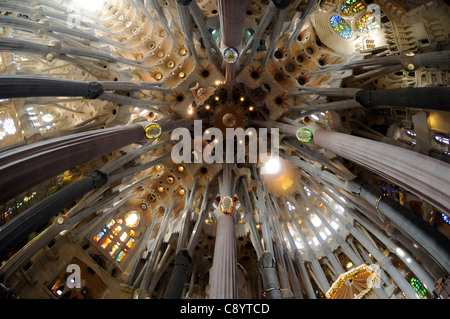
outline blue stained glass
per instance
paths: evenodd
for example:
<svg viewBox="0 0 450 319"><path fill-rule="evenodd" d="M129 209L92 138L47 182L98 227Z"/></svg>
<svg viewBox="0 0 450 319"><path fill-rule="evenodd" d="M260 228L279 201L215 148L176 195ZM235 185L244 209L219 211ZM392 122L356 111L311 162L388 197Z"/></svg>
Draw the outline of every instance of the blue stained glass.
<svg viewBox="0 0 450 319"><path fill-rule="evenodd" d="M333 15L330 19L330 22L332 26L336 33L340 35L342 37L348 39L352 37L353 35L353 31L352 27L348 24L346 20L341 17L337 15Z"/></svg>

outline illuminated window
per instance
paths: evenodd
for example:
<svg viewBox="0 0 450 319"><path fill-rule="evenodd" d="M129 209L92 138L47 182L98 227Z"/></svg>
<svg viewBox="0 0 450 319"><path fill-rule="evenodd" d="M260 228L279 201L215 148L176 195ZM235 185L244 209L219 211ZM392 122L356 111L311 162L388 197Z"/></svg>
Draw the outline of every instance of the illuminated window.
<svg viewBox="0 0 450 319"><path fill-rule="evenodd" d="M122 261L125 256L127 252L127 250L125 249L119 253L116 259L116 261L120 262L121 261Z"/></svg>
<svg viewBox="0 0 450 319"><path fill-rule="evenodd" d="M357 30L358 31L362 33L367 31L367 30L364 24L363 24L359 22L355 22L355 26Z"/></svg>
<svg viewBox="0 0 450 319"><path fill-rule="evenodd" d="M442 218L445 223L450 224L450 220L448 216L443 213L441 213Z"/></svg>
<svg viewBox="0 0 450 319"><path fill-rule="evenodd" d="M115 220L113 219L105 226L109 229L115 224Z"/></svg>
<svg viewBox="0 0 450 319"><path fill-rule="evenodd" d="M127 214L125 218L125 222L126 226L131 228L136 227L139 221L139 218L136 212L131 212Z"/></svg>
<svg viewBox="0 0 450 319"><path fill-rule="evenodd" d="M436 142L441 143L439 144L444 144L449 145L450 143L450 138L446 137L438 136L436 135L434 138Z"/></svg>
<svg viewBox="0 0 450 319"><path fill-rule="evenodd" d="M333 15L330 20L331 25L336 33L340 35L342 37L348 39L352 37L353 35L353 31L350 25L351 24L348 24L346 20L341 17L337 15Z"/></svg>
<svg viewBox="0 0 450 319"><path fill-rule="evenodd" d="M363 5L362 1L359 1L353 6L352 11L355 13L357 13L366 8L364 4Z"/></svg>
<svg viewBox="0 0 450 319"><path fill-rule="evenodd" d="M411 137L416 137L416 133L412 131L408 130L406 131L406 135L407 135Z"/></svg>
<svg viewBox="0 0 450 319"><path fill-rule="evenodd" d="M350 6L354 4L357 0L346 0L345 3Z"/></svg>
<svg viewBox="0 0 450 319"><path fill-rule="evenodd" d="M122 227L121 226L117 226L113 231L114 236L115 235L119 235L118 234L122 229Z"/></svg>
<svg viewBox="0 0 450 319"><path fill-rule="evenodd" d="M111 242L113 240L109 237L113 237L112 236L108 237L102 244L101 246L104 250Z"/></svg>
<svg viewBox="0 0 450 319"><path fill-rule="evenodd" d="M108 253L109 256L115 259L115 261L120 262L125 259L129 251L129 249L133 247L136 241L135 237L138 231L129 228L137 227L139 220L139 214L134 211L127 213L124 218L117 218L109 220L104 226L96 235L92 237L93 241L99 243L101 242L100 246L103 250L109 248ZM102 243L102 241L103 238L105 238Z"/></svg>
<svg viewBox="0 0 450 319"><path fill-rule="evenodd" d="M373 17L372 13L369 12L369 13L364 14L361 18L361 22L365 23L370 21L374 19L374 15Z"/></svg>
<svg viewBox="0 0 450 319"><path fill-rule="evenodd" d="M352 15L352 11L351 8L345 5L342 5L341 8L342 13L347 16L351 16Z"/></svg>
<svg viewBox="0 0 450 319"><path fill-rule="evenodd" d="M94 237L94 241L99 242L102 237L104 236L107 231L107 230L108 229L104 228Z"/></svg>
<svg viewBox="0 0 450 319"><path fill-rule="evenodd" d="M372 22L367 25L367 29L370 30L368 31L381 28L380 24L374 19Z"/></svg>
<svg viewBox="0 0 450 319"><path fill-rule="evenodd" d="M13 119L9 118L6 118L3 122L3 128L6 133L11 135L15 134L17 130L16 129Z"/></svg>
<svg viewBox="0 0 450 319"><path fill-rule="evenodd" d="M119 249L120 245L120 244L118 241L111 249L109 252L110 255L113 256L115 252Z"/></svg>
<svg viewBox="0 0 450 319"><path fill-rule="evenodd" d="M420 298L422 298L426 295L427 291L427 290L419 280L413 277L410 279L410 283L413 287L415 291L416 291Z"/></svg>
<svg viewBox="0 0 450 319"><path fill-rule="evenodd" d="M134 246L135 239L131 238L130 238L128 242L126 244L127 247L132 248L133 244Z"/></svg>

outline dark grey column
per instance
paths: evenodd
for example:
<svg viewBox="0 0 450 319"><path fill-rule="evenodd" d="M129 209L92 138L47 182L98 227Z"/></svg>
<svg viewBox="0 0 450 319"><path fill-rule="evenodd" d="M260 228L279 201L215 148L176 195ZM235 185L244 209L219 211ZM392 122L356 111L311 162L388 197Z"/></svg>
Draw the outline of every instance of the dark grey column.
<svg viewBox="0 0 450 319"><path fill-rule="evenodd" d="M53 78L47 77L41 77L21 75L0 75L0 98L4 99L13 98L38 97L63 96L70 97L82 97L88 99L94 99L101 95L104 91L103 85L99 82L88 82Z"/></svg>
<svg viewBox="0 0 450 319"><path fill-rule="evenodd" d="M88 192L105 185L108 179L107 175L97 170L88 174L80 180L66 187L46 198L22 213L0 228L0 256L4 257L7 252L22 244L33 231L48 221L52 217L56 215L67 206L74 202Z"/></svg>
<svg viewBox="0 0 450 319"><path fill-rule="evenodd" d="M361 90L355 93L355 100L365 107L386 106L394 106L445 111L449 111L450 99L450 87L422 87L420 88L403 88L387 90Z"/></svg>
<svg viewBox="0 0 450 319"><path fill-rule="evenodd" d="M130 144L141 141L145 139L144 124L132 124L134 125L121 126L85 132L38 142L32 144L19 147L0 153L0 174L2 178L0 181L0 202L6 201L38 184L71 168Z"/></svg>
<svg viewBox="0 0 450 319"><path fill-rule="evenodd" d="M181 299L188 271L192 261L192 259L187 249L181 249L177 254L175 258L175 263L174 268L164 295L164 299Z"/></svg>
<svg viewBox="0 0 450 319"><path fill-rule="evenodd" d="M258 266L263 277L263 284L267 299L282 299L281 288L280 283L278 279L276 265L274 257L271 253L266 251L258 261Z"/></svg>

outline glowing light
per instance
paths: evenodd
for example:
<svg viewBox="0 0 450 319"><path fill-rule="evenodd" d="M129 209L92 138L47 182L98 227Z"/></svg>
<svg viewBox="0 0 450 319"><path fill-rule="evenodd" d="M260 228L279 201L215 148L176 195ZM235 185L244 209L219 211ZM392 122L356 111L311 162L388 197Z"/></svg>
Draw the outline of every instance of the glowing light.
<svg viewBox="0 0 450 319"><path fill-rule="evenodd" d="M280 172L281 168L281 162L279 158L277 157L270 157L263 165L261 169L261 173L264 174L271 175Z"/></svg>
<svg viewBox="0 0 450 319"><path fill-rule="evenodd" d="M42 120L47 123L50 122L51 122L55 119L54 118L51 114L46 114L42 116Z"/></svg>
<svg viewBox="0 0 450 319"><path fill-rule="evenodd" d="M351 262L349 262L346 264L346 268L349 269L353 266L353 263Z"/></svg>
<svg viewBox="0 0 450 319"><path fill-rule="evenodd" d="M116 235L122 230L122 227L120 226L118 226L113 230L113 234Z"/></svg>
<svg viewBox="0 0 450 319"><path fill-rule="evenodd" d="M126 244L127 247L132 248L133 244L134 246L135 239L131 238L130 238Z"/></svg>
<svg viewBox="0 0 450 319"><path fill-rule="evenodd" d="M316 227L320 227L322 224L322 222L319 217L315 214L311 214L310 217L312 224Z"/></svg>
<svg viewBox="0 0 450 319"><path fill-rule="evenodd" d="M110 221L106 226L109 230L115 223L115 222L112 218Z"/></svg>
<svg viewBox="0 0 450 319"><path fill-rule="evenodd" d="M120 237L120 239L123 243L127 238L128 236L128 234L124 232Z"/></svg>
<svg viewBox="0 0 450 319"><path fill-rule="evenodd" d="M108 237L102 244L101 247L104 249L110 244L112 240L110 240L112 239Z"/></svg>
<svg viewBox="0 0 450 319"><path fill-rule="evenodd" d="M3 128L6 133L11 135L15 134L17 130L16 129L13 119L9 118L8 118L3 121Z"/></svg>
<svg viewBox="0 0 450 319"><path fill-rule="evenodd" d="M120 262L121 261L122 261L126 254L125 250L124 250L120 252L116 259L116 261Z"/></svg>
<svg viewBox="0 0 450 319"><path fill-rule="evenodd" d="M131 212L127 214L125 218L125 224L126 226L131 228L136 227L139 221L139 217L137 213L135 212Z"/></svg>

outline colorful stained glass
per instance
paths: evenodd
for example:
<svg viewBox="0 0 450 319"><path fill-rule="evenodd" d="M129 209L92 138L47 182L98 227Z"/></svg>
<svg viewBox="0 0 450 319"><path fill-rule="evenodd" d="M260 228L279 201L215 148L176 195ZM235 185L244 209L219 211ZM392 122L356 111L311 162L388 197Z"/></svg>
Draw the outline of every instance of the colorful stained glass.
<svg viewBox="0 0 450 319"><path fill-rule="evenodd" d="M346 20L341 17L337 15L333 15L330 20L330 22L332 26L336 33L340 35L342 37L348 39L352 37L353 35L353 31L350 25Z"/></svg>
<svg viewBox="0 0 450 319"><path fill-rule="evenodd" d="M365 26L365 24L359 22L355 22L355 26L357 30L357 31L362 32L366 32L367 30Z"/></svg>
<svg viewBox="0 0 450 319"><path fill-rule="evenodd" d="M122 261L126 254L126 250L125 249L119 253L116 259L116 261L120 262L121 261Z"/></svg>
<svg viewBox="0 0 450 319"><path fill-rule="evenodd" d="M353 6L352 11L355 13L357 13L366 8L364 4L360 1L359 1Z"/></svg>
<svg viewBox="0 0 450 319"><path fill-rule="evenodd" d="M361 22L365 23L370 21L374 19L374 15L373 17L372 13L369 12L365 14L361 17Z"/></svg>
<svg viewBox="0 0 450 319"><path fill-rule="evenodd" d="M372 22L367 25L367 29L369 30L373 30L376 29L381 28L380 24L374 19Z"/></svg>
<svg viewBox="0 0 450 319"><path fill-rule="evenodd" d="M109 230L115 223L115 222L112 218L111 220L106 226Z"/></svg>
<svg viewBox="0 0 450 319"><path fill-rule="evenodd" d="M120 240L123 242L127 239L128 235L126 232L123 232L121 236L120 235Z"/></svg>
<svg viewBox="0 0 450 319"><path fill-rule="evenodd" d="M346 0L345 3L350 6L354 4L357 0Z"/></svg>
<svg viewBox="0 0 450 319"><path fill-rule="evenodd" d="M116 221L118 224L122 224L123 222L124 221L120 218L117 218Z"/></svg>
<svg viewBox="0 0 450 319"><path fill-rule="evenodd" d="M441 213L442 218L445 223L450 224L450 220L448 216L443 213Z"/></svg>
<svg viewBox="0 0 450 319"><path fill-rule="evenodd" d="M134 230L130 230L129 233L130 236L135 236L136 234Z"/></svg>
<svg viewBox="0 0 450 319"><path fill-rule="evenodd" d="M105 229L104 227L93 239L95 240L93 241L99 242L102 237L104 236L107 231L106 227Z"/></svg>
<svg viewBox="0 0 450 319"><path fill-rule="evenodd" d="M119 249L120 245L120 244L118 241L111 249L109 252L110 256L113 256L115 252Z"/></svg>
<svg viewBox="0 0 450 319"><path fill-rule="evenodd" d="M351 8L345 5L342 5L341 8L342 13L347 16L351 16L352 15L352 11Z"/></svg>
<svg viewBox="0 0 450 319"><path fill-rule="evenodd" d="M127 247L130 248L134 245L135 239L131 238L130 238L126 244Z"/></svg>
<svg viewBox="0 0 450 319"><path fill-rule="evenodd" d="M125 222L126 226L131 227L129 228L136 227L139 221L139 217L137 213L133 211L133 212L128 213L125 218Z"/></svg>
<svg viewBox="0 0 450 319"><path fill-rule="evenodd" d="M101 247L104 249L111 243L112 239L109 237L102 243Z"/></svg>
<svg viewBox="0 0 450 319"><path fill-rule="evenodd" d="M114 236L115 235L119 235L118 234L122 229L122 227L121 226L117 226L113 231Z"/></svg>
<svg viewBox="0 0 450 319"><path fill-rule="evenodd" d="M422 298L426 295L427 291L427 290L419 280L413 277L410 279L410 283L413 287L415 291L416 291L420 298Z"/></svg>

